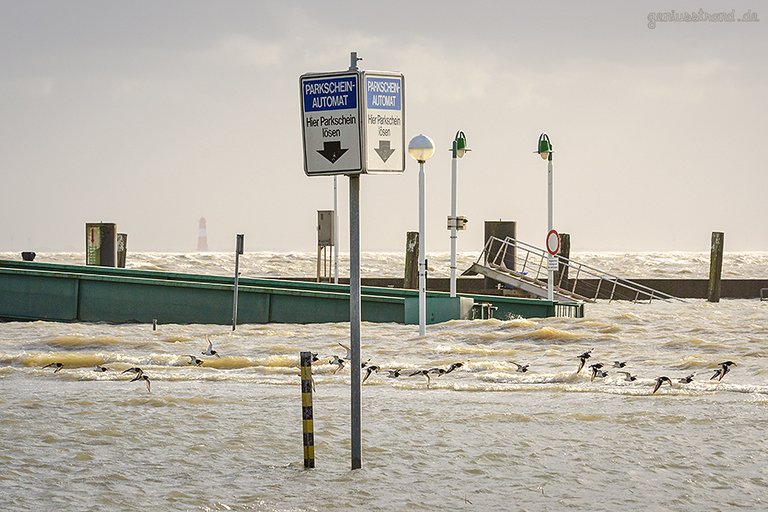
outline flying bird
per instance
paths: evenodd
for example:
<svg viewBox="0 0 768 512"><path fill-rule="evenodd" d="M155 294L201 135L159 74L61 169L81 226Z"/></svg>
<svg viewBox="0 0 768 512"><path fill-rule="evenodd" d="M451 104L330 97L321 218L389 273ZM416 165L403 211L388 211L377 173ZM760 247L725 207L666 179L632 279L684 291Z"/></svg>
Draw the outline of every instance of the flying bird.
<svg viewBox="0 0 768 512"><path fill-rule="evenodd" d="M578 358L580 361L579 366L576 372L577 374L581 371L585 364L587 359L591 357L591 351L595 349L591 349L591 350L585 352L578 356Z"/></svg>
<svg viewBox="0 0 768 512"><path fill-rule="evenodd" d="M410 376L423 375L426 379L427 385L427 389L431 388L430 387L430 383L429 370L418 370L408 375Z"/></svg>
<svg viewBox="0 0 768 512"><path fill-rule="evenodd" d="M374 372L378 373L380 369L380 367L376 365L370 365L365 368L366 372L366 374L363 379L362 382L363 383L370 377L371 373L375 373Z"/></svg>
<svg viewBox="0 0 768 512"><path fill-rule="evenodd" d="M597 364L589 365L592 371L590 381L594 381L596 377L600 378L604 378L608 375L607 371L602 371L603 364L599 363L595 363Z"/></svg>
<svg viewBox="0 0 768 512"><path fill-rule="evenodd" d="M43 368L54 367L55 369L52 373L56 373L59 371L64 367L63 363L59 362L53 362L43 366Z"/></svg>
<svg viewBox="0 0 768 512"><path fill-rule="evenodd" d="M402 369L389 369L391 370L387 370L388 374L387 377L390 378L396 378L400 376Z"/></svg>
<svg viewBox="0 0 768 512"><path fill-rule="evenodd" d="M656 381L652 394L655 394L664 382L670 383L669 384L671 388L672 386L672 382L669 377L663 376L661 376L656 379Z"/></svg>
<svg viewBox="0 0 768 512"><path fill-rule="evenodd" d="M334 355L333 357L334 358L329 361L329 364L334 365L338 367L333 371L334 375L344 368L345 364L345 363L344 359L337 357L339 356Z"/></svg>
<svg viewBox="0 0 768 512"><path fill-rule="evenodd" d="M692 382L693 379L695 374L691 374L687 376L679 379L678 380L679 383L687 384Z"/></svg>
<svg viewBox="0 0 768 512"><path fill-rule="evenodd" d="M135 373L139 374L143 373L142 369L138 367L133 367L127 369L122 372L121 373L121 374L130 373Z"/></svg>
<svg viewBox="0 0 768 512"><path fill-rule="evenodd" d="M731 361L727 361L720 364L720 368L716 369L714 375L709 379L713 381L716 377L720 382L726 374L730 371L730 366L736 366L736 363Z"/></svg>
<svg viewBox="0 0 768 512"><path fill-rule="evenodd" d="M516 372L524 373L528 371L529 365L529 364L522 365L516 362L512 361L508 361L508 362L513 364L517 367Z"/></svg>
<svg viewBox="0 0 768 512"><path fill-rule="evenodd" d="M190 358L190 361L186 364L190 365L194 365L198 366L202 365L203 361L203 360L200 359L193 355L188 355L186 356Z"/></svg>
<svg viewBox="0 0 768 512"><path fill-rule="evenodd" d="M614 361L613 363L613 367L616 368L623 368L625 367L627 363L626 362L618 361Z"/></svg>
<svg viewBox="0 0 768 512"><path fill-rule="evenodd" d="M346 353L343 359L350 360L351 360L351 351L350 347L347 346L339 342L338 341L338 345L345 349Z"/></svg>
<svg viewBox="0 0 768 512"><path fill-rule="evenodd" d="M458 363L453 363L447 368L445 373L449 373L463 366L465 364L461 362L456 362Z"/></svg>
<svg viewBox="0 0 768 512"><path fill-rule="evenodd" d="M221 357L218 353L217 351L212 348L212 343L208 335L204 336L208 342L208 346L206 350L202 352L203 355Z"/></svg>
<svg viewBox="0 0 768 512"><path fill-rule="evenodd" d="M139 374L131 380L131 382L135 381L142 380L145 382L147 389L148 392L151 393L151 384L150 379L147 375L142 373L143 374Z"/></svg>
<svg viewBox="0 0 768 512"><path fill-rule="evenodd" d="M94 369L94 371L99 372L105 372L109 370L109 368L105 366L97 365L96 365Z"/></svg>
<svg viewBox="0 0 768 512"><path fill-rule="evenodd" d="M625 378L623 380L631 382L636 380L638 378L637 377L630 374L630 372L622 371L617 371L616 373L624 374L625 376Z"/></svg>

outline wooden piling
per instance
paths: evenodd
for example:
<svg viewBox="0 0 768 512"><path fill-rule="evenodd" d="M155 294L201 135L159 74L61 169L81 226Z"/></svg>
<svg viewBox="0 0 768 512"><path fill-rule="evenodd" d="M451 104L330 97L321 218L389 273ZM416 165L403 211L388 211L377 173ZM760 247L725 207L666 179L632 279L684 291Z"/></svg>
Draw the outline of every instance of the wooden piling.
<svg viewBox="0 0 768 512"><path fill-rule="evenodd" d="M302 411L304 466L306 468L315 468L314 440L313 426L312 381L312 352L300 352Z"/></svg>
<svg viewBox="0 0 768 512"><path fill-rule="evenodd" d="M488 243L489 238L494 237L503 240L507 237L516 238L516 221L484 221L484 245ZM516 248L512 247L504 256L503 260L494 262L497 264L502 264L511 270L516 270ZM489 289L495 288L499 283L487 277L484 280L484 288ZM497 245L494 249L498 249Z"/></svg>
<svg viewBox="0 0 768 512"><path fill-rule="evenodd" d="M406 238L406 249L405 268L403 288L410 289L418 289L418 265L419 243L419 233L408 231Z"/></svg>
<svg viewBox="0 0 768 512"><path fill-rule="evenodd" d="M560 287L562 283L566 282L568 278L568 267L566 264L570 256L570 235L567 233L560 233L560 252L558 253L560 257L565 259L565 263L563 259L559 259L559 267L554 276L554 282L556 286Z"/></svg>
<svg viewBox="0 0 768 512"><path fill-rule="evenodd" d="M157 330L157 319L153 319L152 324L153 327L152 330L155 331Z"/></svg>
<svg viewBox="0 0 768 512"><path fill-rule="evenodd" d="M127 254L127 239L128 235L125 233L117 233L117 268L125 268L126 264Z"/></svg>
<svg viewBox="0 0 768 512"><path fill-rule="evenodd" d="M724 244L724 232L712 232L711 242L710 266L708 292L707 300L710 302L719 302L720 298L722 265Z"/></svg>

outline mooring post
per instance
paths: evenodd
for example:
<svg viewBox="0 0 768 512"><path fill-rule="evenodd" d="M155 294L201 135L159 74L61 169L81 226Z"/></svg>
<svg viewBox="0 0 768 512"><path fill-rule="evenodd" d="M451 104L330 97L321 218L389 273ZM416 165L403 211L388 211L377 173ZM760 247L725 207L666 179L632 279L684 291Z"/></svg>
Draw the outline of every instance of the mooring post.
<svg viewBox="0 0 768 512"><path fill-rule="evenodd" d="M710 268L709 276L708 295L707 300L710 302L719 302L720 298L722 263L723 259L724 237L724 232L712 232L711 241Z"/></svg>
<svg viewBox="0 0 768 512"><path fill-rule="evenodd" d="M313 426L312 379L312 356L311 352L300 352L301 381L302 405L302 416L304 463L304 468L315 468L314 440Z"/></svg>
<svg viewBox="0 0 768 512"><path fill-rule="evenodd" d="M416 289L418 285L418 265L419 243L419 233L409 231L406 235L406 247L405 268L403 288L408 289Z"/></svg>
<svg viewBox="0 0 768 512"><path fill-rule="evenodd" d="M157 319L153 319L152 322L153 329L151 330L156 331L157 329Z"/></svg>
<svg viewBox="0 0 768 512"><path fill-rule="evenodd" d="M568 280L568 268L567 263L570 256L570 235L567 233L560 233L560 249L559 254L560 258L558 271L555 274L555 285L559 287Z"/></svg>

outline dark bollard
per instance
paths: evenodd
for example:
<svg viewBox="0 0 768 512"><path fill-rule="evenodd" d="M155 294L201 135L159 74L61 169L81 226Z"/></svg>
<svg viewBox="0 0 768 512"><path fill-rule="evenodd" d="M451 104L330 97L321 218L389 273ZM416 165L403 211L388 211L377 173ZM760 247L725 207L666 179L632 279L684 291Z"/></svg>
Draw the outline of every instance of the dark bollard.
<svg viewBox="0 0 768 512"><path fill-rule="evenodd" d="M555 272L554 278L554 282L557 287L561 287L568 279L568 270L569 268L566 264L570 256L570 235L567 233L560 233L560 251L558 254L560 257L558 271Z"/></svg>
<svg viewBox="0 0 768 512"><path fill-rule="evenodd" d="M719 302L720 298L721 280L722 264L723 260L724 236L724 232L712 232L711 241L711 247L710 266L708 292L707 300L710 302Z"/></svg>
<svg viewBox="0 0 768 512"><path fill-rule="evenodd" d="M23 261L30 261L28 262L34 261L35 257L36 257L36 253L32 251L25 251L21 253Z"/></svg>
<svg viewBox="0 0 768 512"><path fill-rule="evenodd" d="M406 243L406 249L405 270L403 288L408 289L418 289L418 265L419 243L419 232L407 232Z"/></svg>

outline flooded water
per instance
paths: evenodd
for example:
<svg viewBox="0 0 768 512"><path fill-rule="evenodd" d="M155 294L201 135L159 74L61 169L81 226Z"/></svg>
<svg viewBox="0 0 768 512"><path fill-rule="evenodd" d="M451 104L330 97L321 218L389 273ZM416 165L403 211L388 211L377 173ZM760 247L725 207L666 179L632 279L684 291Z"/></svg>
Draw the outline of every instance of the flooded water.
<svg viewBox="0 0 768 512"><path fill-rule="evenodd" d="M343 356L349 339L349 324L283 324L227 326L195 325L126 325L0 322L0 492L3 510L231 510L282 511L369 510L765 510L768 506L768 358L768 302L727 299L715 304L694 300L684 304L612 302L587 305L585 318L454 321L428 327L426 336L420 339L417 326L363 323L362 358L382 367L362 387L363 469L350 471L350 368L334 373L331 356ZM303 469L299 352L313 350L322 358L313 366L316 469ZM458 361L464 365L450 373L408 376L421 369L444 368ZM710 380L721 362L736 363L722 380ZM600 362L608 375L592 379L589 365ZM150 381L131 381L133 367L140 367ZM207 335L221 357L204 355ZM386 255L367 263L371 268L391 265ZM687 263L657 264L674 274ZM584 368L577 373L580 353L592 350ZM211 270L205 265L182 268L178 261L172 270ZM403 369L399 378L388 378L386 369ZM671 379L653 393L658 376ZM617 371L627 371L637 379L630 381ZM614 361L627 362L623 369L612 368ZM677 381L693 373L691 384ZM260 262L262 270L279 263ZM44 365L62 363L61 371ZM284 265L291 255L277 255ZM520 373L515 363L530 366Z"/></svg>

